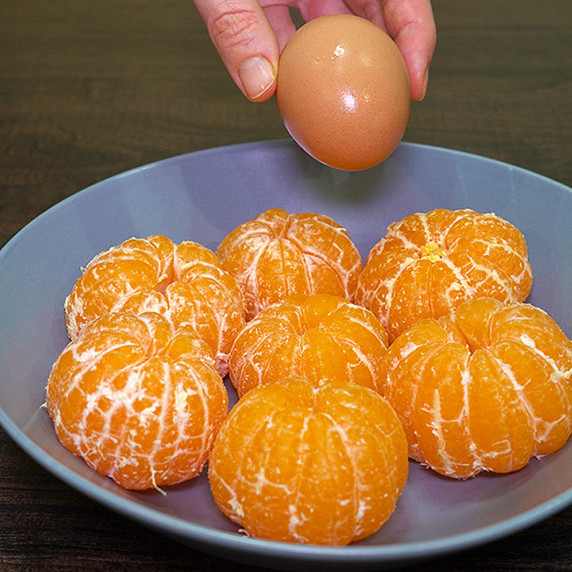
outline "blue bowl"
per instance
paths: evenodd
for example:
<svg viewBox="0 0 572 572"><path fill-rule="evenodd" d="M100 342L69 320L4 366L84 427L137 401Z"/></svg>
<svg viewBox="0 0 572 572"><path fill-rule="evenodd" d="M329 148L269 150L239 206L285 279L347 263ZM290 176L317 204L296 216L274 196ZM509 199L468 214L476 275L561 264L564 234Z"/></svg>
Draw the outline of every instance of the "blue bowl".
<svg viewBox="0 0 572 572"><path fill-rule="evenodd" d="M184 543L225 558L261 566L286 569L326 565L330 568L378 569L393 568L491 541L537 522L572 503L572 443L546 458L531 461L523 470L507 475L482 475L466 481L448 480L411 462L409 481L392 517L375 535L347 547L322 547L263 541L245 536L216 509L204 474L189 482L169 488L167 493L126 491L87 467L58 443L43 403L45 386L53 362L67 343L63 302L86 263L99 252L132 237L163 233L175 241L194 240L214 250L228 231L271 207L327 214L346 227L363 256L384 235L388 224L413 212L428 211L438 207L493 212L517 226L526 237L535 281L528 301L546 310L572 338L572 189L528 171L493 160L444 149L404 143L382 164L367 171L351 173L333 170L312 160L291 141L274 141L219 148L179 156L138 168L91 186L49 209L19 232L0 252L0 373L0 422L13 439L30 455L60 479L104 505Z"/></svg>

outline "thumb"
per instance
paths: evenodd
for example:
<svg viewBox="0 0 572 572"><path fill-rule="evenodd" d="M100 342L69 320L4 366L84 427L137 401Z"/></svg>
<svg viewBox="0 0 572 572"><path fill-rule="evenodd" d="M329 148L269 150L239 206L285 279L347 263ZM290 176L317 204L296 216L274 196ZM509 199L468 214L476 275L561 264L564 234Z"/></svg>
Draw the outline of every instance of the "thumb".
<svg viewBox="0 0 572 572"><path fill-rule="evenodd" d="M247 98L256 102L265 101L275 93L279 53L278 41L259 3L254 0L195 0L195 4L206 26L209 35L231 77Z"/></svg>

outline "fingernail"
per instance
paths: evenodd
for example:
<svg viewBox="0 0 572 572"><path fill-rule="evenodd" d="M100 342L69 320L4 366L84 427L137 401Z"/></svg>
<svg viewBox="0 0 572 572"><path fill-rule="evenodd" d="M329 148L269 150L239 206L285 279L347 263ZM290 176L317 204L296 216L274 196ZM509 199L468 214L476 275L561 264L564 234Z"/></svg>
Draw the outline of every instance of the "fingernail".
<svg viewBox="0 0 572 572"><path fill-rule="evenodd" d="M262 56L254 56L244 61L238 69L238 75L248 99L255 100L261 97L273 84L276 76L275 71L269 60Z"/></svg>

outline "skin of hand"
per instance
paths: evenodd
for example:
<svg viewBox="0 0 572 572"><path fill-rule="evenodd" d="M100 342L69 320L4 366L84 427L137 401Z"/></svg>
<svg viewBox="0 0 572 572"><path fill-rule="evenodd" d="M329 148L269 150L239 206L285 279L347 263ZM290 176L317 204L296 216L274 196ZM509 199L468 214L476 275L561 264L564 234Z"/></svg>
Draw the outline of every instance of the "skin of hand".
<svg viewBox="0 0 572 572"><path fill-rule="evenodd" d="M291 17L290 8L296 8L305 21L328 14L354 14L368 19L388 33L395 41L403 56L409 75L412 99L420 101L424 98L427 87L429 66L436 46L436 28L430 0L193 0L204 22L211 39L230 75L245 96L253 102L261 102L271 98L276 89L276 79L280 52L296 29Z"/></svg>

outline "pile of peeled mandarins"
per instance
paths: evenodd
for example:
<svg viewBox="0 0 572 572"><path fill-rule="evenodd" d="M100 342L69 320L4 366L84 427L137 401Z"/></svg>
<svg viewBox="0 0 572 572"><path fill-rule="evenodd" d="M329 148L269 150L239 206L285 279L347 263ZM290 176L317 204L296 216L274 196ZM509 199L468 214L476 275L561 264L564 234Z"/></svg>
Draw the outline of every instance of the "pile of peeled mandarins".
<svg viewBox="0 0 572 572"><path fill-rule="evenodd" d="M216 253L193 241L176 244L164 236L136 237L97 255L87 266L64 303L70 341L53 366L47 385L47 407L60 442L93 468L130 490L157 489L193 478L207 465L214 500L223 513L254 537L301 543L345 545L374 533L390 517L407 481L409 457L450 478L469 478L482 471L505 473L523 468L531 458L550 454L563 446L572 432L572 343L546 312L524 302L533 284L525 239L516 227L494 214L442 209L413 214L389 226L386 234L371 250L365 264L346 230L328 216L272 209L237 227L223 239ZM229 412L229 396L222 379L228 375L239 401Z"/></svg>

